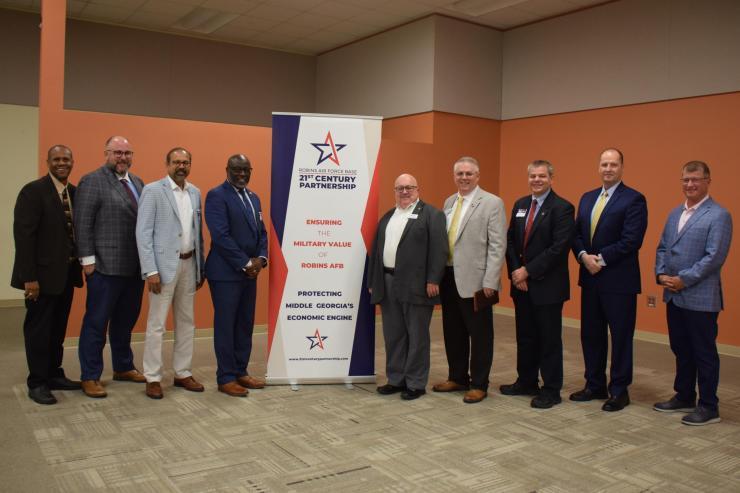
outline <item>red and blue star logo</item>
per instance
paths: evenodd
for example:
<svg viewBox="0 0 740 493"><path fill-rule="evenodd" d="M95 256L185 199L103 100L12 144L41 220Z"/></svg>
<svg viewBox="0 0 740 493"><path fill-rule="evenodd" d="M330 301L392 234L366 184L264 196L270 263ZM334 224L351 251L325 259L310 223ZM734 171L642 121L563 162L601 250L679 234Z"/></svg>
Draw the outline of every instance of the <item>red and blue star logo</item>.
<svg viewBox="0 0 740 493"><path fill-rule="evenodd" d="M305 336L311 343L310 350L315 349L313 348L318 347L322 350L324 349L324 345L323 341L329 337L327 336L321 336L318 327L313 336Z"/></svg>
<svg viewBox="0 0 740 493"><path fill-rule="evenodd" d="M348 145L346 144L335 144L330 131L328 131L324 143L312 143L310 144L320 152L320 155L317 163L317 167L319 165L328 159L335 163L338 167L340 164L338 152Z"/></svg>

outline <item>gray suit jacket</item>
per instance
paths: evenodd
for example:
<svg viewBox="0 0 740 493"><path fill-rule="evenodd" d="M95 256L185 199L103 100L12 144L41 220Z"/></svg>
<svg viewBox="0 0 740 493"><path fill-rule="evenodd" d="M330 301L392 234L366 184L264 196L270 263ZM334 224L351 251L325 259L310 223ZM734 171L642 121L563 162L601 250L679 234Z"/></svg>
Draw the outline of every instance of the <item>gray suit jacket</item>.
<svg viewBox="0 0 740 493"><path fill-rule="evenodd" d="M439 304L439 297L429 298L426 292L426 283L440 284L448 254L448 248L444 215L437 209L419 200L413 212L417 218L409 218L403 232L396 251L396 256L393 289L395 299L401 302L424 305ZM371 303L380 303L385 297L383 254L385 242L385 231L389 221L395 210L394 207L382 217L378 226L369 261L367 286L372 289Z"/></svg>
<svg viewBox="0 0 740 493"><path fill-rule="evenodd" d="M475 292L480 290L484 287L500 291L500 278L506 250L507 240L505 211L503 200L479 187L474 198L458 225L458 236L454 246L453 264L455 280L459 296L463 298L472 298ZM449 217L453 214L458 194L454 194L446 199L444 206L444 214Z"/></svg>
<svg viewBox="0 0 740 493"><path fill-rule="evenodd" d="M170 179L166 177L144 187L139 203L136 236L141 268L142 278L152 271L158 271L162 284L169 284L174 280L181 254L180 245L182 230L176 199L171 187ZM192 235L195 241L196 281L200 281L204 274L204 262L202 228L201 195L199 189L190 183L187 189L193 209L192 221Z"/></svg>
<svg viewBox="0 0 740 493"><path fill-rule="evenodd" d="M135 231L137 212L128 195L112 170L103 165L96 170L83 176L79 182L74 208L74 223L78 257L84 257L94 255L96 259L95 270L107 275L140 277L140 273ZM144 185L142 180L129 172L129 178L140 196Z"/></svg>
<svg viewBox="0 0 740 493"><path fill-rule="evenodd" d="M709 198L694 212L679 233L678 224L683 209L682 205L671 211L665 226L657 249L655 268L656 277L662 274L680 277L686 287L677 293L665 289L663 299L666 303L671 301L677 306L688 310L718 312L723 309L723 302L720 272L729 252L732 234L732 220L728 211Z"/></svg>

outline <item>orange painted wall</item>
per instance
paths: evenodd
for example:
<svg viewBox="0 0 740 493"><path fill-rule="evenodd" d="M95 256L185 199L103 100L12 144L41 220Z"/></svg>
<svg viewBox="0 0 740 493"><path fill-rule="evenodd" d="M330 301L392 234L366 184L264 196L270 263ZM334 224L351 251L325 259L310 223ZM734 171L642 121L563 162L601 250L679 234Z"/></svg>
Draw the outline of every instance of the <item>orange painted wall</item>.
<svg viewBox="0 0 740 493"><path fill-rule="evenodd" d="M624 182L645 194L648 203L649 225L640 255L643 293L638 300L637 330L666 333L665 309L660 300L661 291L655 283L653 274L655 251L666 218L670 210L680 204L683 198L679 181L681 165L690 160L697 159L708 163L712 172L711 196L730 211L736 221L740 217L735 180L738 132L740 128L740 93L725 94L508 121L503 122L501 128L502 151L501 194L508 208L518 198L527 194L526 165L534 159L548 159L554 164L556 175L553 189L576 205L582 193L601 185L597 173L598 156L604 147L617 146L625 153ZM740 259L734 246L724 267L722 276L726 310L720 315L718 342L740 347L740 307L738 303ZM564 306L565 317L579 318L580 294L577 285L577 265L571 257L571 301ZM647 308L646 295L658 296L658 308ZM511 306L507 289L504 304Z"/></svg>

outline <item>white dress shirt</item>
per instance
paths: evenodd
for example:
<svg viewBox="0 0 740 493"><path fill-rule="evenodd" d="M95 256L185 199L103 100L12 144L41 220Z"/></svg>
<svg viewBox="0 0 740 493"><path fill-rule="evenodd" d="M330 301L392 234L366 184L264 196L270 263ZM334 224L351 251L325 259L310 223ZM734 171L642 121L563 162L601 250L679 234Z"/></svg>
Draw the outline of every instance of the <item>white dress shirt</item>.
<svg viewBox="0 0 740 493"><path fill-rule="evenodd" d="M397 248L406 225L418 202L418 198L417 200L405 208L396 207L394 213L389 220L385 230L385 240L383 252L383 263L385 268L395 268L395 264Z"/></svg>
<svg viewBox="0 0 740 493"><path fill-rule="evenodd" d="M693 206L689 208L687 202L684 203L683 210L678 223L678 232L680 232L683 228L690 218L695 212L709 197L707 194L703 199Z"/></svg>

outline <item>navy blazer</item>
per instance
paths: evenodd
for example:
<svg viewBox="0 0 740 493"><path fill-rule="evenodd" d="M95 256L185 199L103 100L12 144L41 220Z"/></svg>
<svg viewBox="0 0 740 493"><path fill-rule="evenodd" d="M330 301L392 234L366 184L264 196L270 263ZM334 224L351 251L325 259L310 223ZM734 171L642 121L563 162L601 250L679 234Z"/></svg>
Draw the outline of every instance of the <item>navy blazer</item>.
<svg viewBox="0 0 740 493"><path fill-rule="evenodd" d="M723 299L720 272L729 252L732 235L732 220L728 211L709 198L693 214L678 233L678 225L684 206L679 206L670 213L662 234L656 253L655 271L656 277L660 275L679 276L686 287L677 293L664 289L663 301L667 302L672 301L675 305L688 310L718 312L723 309Z"/></svg>
<svg viewBox="0 0 740 493"><path fill-rule="evenodd" d="M261 203L256 194L246 188L248 196L254 207L256 218L252 215L252 211L248 204L244 204L232 185L226 180L224 183L210 190L206 196L205 207L205 220L211 236L211 247L206 263L206 277L212 281L239 281L245 279L243 269L252 257L267 257L267 234L262 217Z"/></svg>
<svg viewBox="0 0 740 493"><path fill-rule="evenodd" d="M592 209L602 191L602 186L586 193L580 199L576 221L576 230L572 248L576 258L581 251L591 254L600 254L606 264L596 275L591 275L582 264L579 271L579 286L585 289L595 289L603 293L637 294L641 292L641 280L638 254L646 232L648 216L646 198L639 192L621 183L614 190L601 215L592 242L590 235Z"/></svg>

